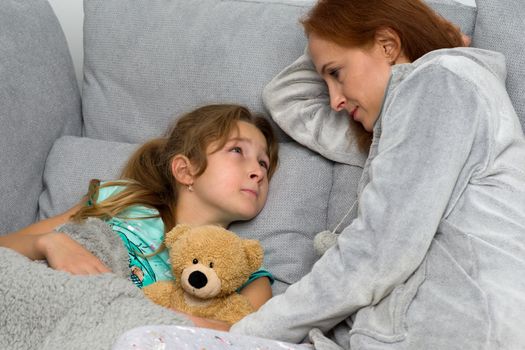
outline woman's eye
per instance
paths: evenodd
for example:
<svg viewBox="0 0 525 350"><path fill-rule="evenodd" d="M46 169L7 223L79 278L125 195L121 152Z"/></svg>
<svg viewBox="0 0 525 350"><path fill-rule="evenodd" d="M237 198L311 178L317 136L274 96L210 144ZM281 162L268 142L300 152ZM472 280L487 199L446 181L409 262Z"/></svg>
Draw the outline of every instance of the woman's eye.
<svg viewBox="0 0 525 350"><path fill-rule="evenodd" d="M238 153L242 154L242 150L241 147L232 147L230 151L237 153Z"/></svg>
<svg viewBox="0 0 525 350"><path fill-rule="evenodd" d="M337 69L333 69L329 71L329 75L330 75L336 79L340 78L339 77L339 71L341 70Z"/></svg>

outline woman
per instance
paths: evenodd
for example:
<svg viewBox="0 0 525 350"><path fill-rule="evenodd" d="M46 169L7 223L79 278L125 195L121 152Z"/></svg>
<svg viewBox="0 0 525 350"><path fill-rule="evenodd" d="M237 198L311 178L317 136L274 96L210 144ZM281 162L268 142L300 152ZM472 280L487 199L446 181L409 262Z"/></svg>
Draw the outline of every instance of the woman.
<svg viewBox="0 0 525 350"><path fill-rule="evenodd" d="M336 161L346 161L349 144L343 137L343 126L358 125L361 129L351 128L350 135L368 155L358 192L359 215L340 235L336 243L314 266L311 272L281 295L274 297L259 310L233 326L231 332L297 342L309 335L314 342L326 342L321 330L343 348L450 349L518 349L525 343L522 332L525 322L525 140L517 117L505 89L505 66L503 56L497 53L462 46L461 34L419 0L320 0L303 21L308 40L308 52L269 83L265 93L266 104L278 124L293 137ZM338 114L328 112L319 75L328 87L330 107Z"/></svg>

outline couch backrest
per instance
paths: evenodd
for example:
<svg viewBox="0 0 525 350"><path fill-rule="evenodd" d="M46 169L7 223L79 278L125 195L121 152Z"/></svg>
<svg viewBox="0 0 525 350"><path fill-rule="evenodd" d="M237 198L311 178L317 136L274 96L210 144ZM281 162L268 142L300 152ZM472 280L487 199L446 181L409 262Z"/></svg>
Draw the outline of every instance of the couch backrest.
<svg viewBox="0 0 525 350"><path fill-rule="evenodd" d="M51 8L46 0L3 0L0 9L0 194L0 234L12 231L29 224L36 219L38 198L43 189L42 176L47 155L55 140L62 135L80 135L81 125L80 96L71 59L62 30Z"/></svg>
<svg viewBox="0 0 525 350"><path fill-rule="evenodd" d="M264 112L261 96L262 87L274 76L303 52L306 40L298 20L309 8L314 1L275 0L265 1L243 0L224 1L216 0L182 1L148 0L125 1L119 0L86 0L84 10L85 21L84 30L85 58L83 94L83 108L86 136L99 139L129 142L140 142L163 132L173 117L205 103L224 102L242 103L259 112ZM475 8L459 4L451 0L428 0L432 6L462 27L465 32L472 34L476 12ZM281 133L282 141L287 138Z"/></svg>
<svg viewBox="0 0 525 350"><path fill-rule="evenodd" d="M502 52L506 57L507 69L507 89L522 126L525 130L525 42L524 38L525 28L525 1L521 0L477 0L478 14L475 25L475 29L473 37L472 45L476 47Z"/></svg>
<svg viewBox="0 0 525 350"><path fill-rule="evenodd" d="M202 104L232 102L244 104L258 111L264 111L260 95L264 84L303 50L305 41L296 19L307 10L305 6L295 5L291 2L229 1L210 0L186 1L142 0L134 1L108 0L86 0L84 11L85 18L84 35L85 43L84 60L83 111L85 118L85 135L94 138L130 142L140 142L162 133L176 115L186 112Z"/></svg>

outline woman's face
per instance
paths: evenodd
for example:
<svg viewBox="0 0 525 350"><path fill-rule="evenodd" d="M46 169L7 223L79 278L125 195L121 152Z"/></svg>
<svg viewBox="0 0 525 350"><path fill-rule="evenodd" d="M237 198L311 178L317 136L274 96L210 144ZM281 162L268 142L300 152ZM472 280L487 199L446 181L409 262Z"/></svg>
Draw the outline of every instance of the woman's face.
<svg viewBox="0 0 525 350"><path fill-rule="evenodd" d="M350 118L362 124L368 132L373 132L373 127L379 116L385 92L391 73L391 62L386 56L383 45L376 43L370 48L347 48L321 38L312 32L309 36L309 48L310 54L317 71L327 83L329 91L331 107L337 111L346 110Z"/></svg>

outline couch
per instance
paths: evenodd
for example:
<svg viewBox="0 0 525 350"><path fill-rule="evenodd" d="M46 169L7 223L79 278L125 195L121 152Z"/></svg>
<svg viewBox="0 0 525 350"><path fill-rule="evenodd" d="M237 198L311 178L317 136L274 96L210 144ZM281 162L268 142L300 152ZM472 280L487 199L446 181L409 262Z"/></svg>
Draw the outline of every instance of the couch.
<svg viewBox="0 0 525 350"><path fill-rule="evenodd" d="M84 0L84 52L82 94L78 86L72 61L62 28L47 0L3 0L0 13L0 235L14 231L37 220L58 214L75 204L86 191L89 178L112 179L116 177L125 159L141 142L161 134L176 116L203 104L227 102L243 104L271 119L263 104L261 92L267 82L302 53L307 42L297 19L309 9L312 1L296 0ZM280 165L271 184L268 202L261 214L252 221L232 224L231 229L243 236L259 238L265 249L265 267L275 274L274 293L278 294L307 273L317 258L312 242L316 232L334 229L343 218L341 229L357 214L345 215L355 198L357 185L363 164L358 161L342 164L326 158L291 139L274 124L281 144ZM506 55L508 66L507 88L521 121L525 127L525 43L521 38L525 28L525 3L521 0L477 0L476 7L449 0L427 0L430 5L472 37L472 46L500 51Z"/></svg>

